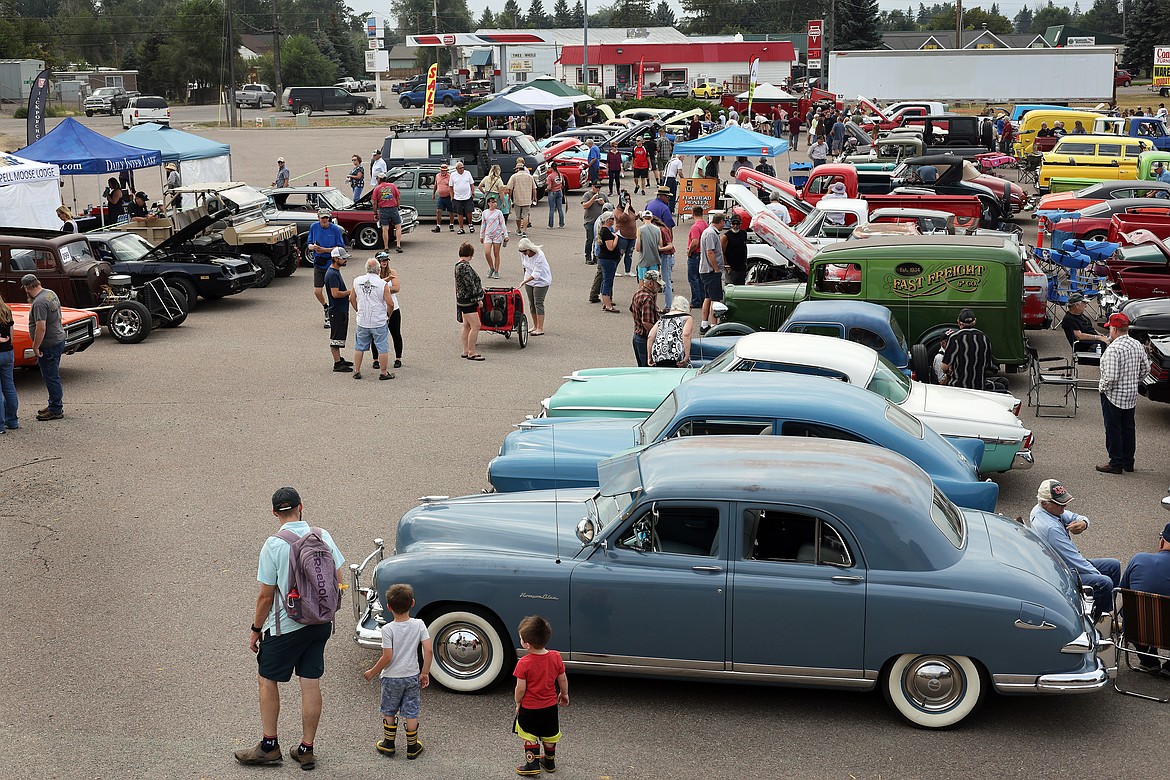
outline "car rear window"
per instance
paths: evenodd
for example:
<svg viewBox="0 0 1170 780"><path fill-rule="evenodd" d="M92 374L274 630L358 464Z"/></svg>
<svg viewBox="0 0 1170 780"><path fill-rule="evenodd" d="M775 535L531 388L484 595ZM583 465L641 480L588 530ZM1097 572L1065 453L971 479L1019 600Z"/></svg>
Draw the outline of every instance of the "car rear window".
<svg viewBox="0 0 1170 780"><path fill-rule="evenodd" d="M165 99L161 97L144 97L138 99L135 104L137 108L163 109L169 107Z"/></svg>
<svg viewBox="0 0 1170 780"><path fill-rule="evenodd" d="M964 515L947 497L934 486L934 496L931 509L931 519L947 539L957 549L961 549L965 541L966 528Z"/></svg>
<svg viewBox="0 0 1170 780"><path fill-rule="evenodd" d="M894 404L887 404L885 412L885 416L888 421L916 438L921 439L924 437L924 431L923 424L915 417Z"/></svg>

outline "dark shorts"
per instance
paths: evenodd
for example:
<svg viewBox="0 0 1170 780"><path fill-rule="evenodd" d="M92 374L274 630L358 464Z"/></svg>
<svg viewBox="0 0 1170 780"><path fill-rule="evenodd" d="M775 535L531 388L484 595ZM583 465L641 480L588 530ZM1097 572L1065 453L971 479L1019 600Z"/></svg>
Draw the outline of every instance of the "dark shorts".
<svg viewBox="0 0 1170 780"><path fill-rule="evenodd" d="M560 739L561 733L559 728L558 709L557 704L546 708L531 709L520 706L514 724L514 733L527 740L535 737L537 741L555 743Z"/></svg>
<svg viewBox="0 0 1170 780"><path fill-rule="evenodd" d="M479 305L457 305L457 312L460 314L465 314L478 313L479 309Z"/></svg>
<svg viewBox="0 0 1170 780"><path fill-rule="evenodd" d="M324 672L324 652L325 646L332 633L332 623L309 625L294 631L275 636L266 633L260 642L257 657L259 676L278 682L288 682L294 672L300 677L306 679L320 679Z"/></svg>
<svg viewBox="0 0 1170 780"><path fill-rule="evenodd" d="M444 212L452 212L454 207L451 197L439 197L436 202L436 210Z"/></svg>
<svg viewBox="0 0 1170 780"><path fill-rule="evenodd" d="M347 301L345 308L330 308L329 312L330 326L330 346L335 347L344 348L348 331L349 319L349 306Z"/></svg>
<svg viewBox="0 0 1170 780"><path fill-rule="evenodd" d="M401 225L402 221L398 207L391 207L387 208L378 208L379 224L383 226Z"/></svg>
<svg viewBox="0 0 1170 780"><path fill-rule="evenodd" d="M635 179L649 179L649 168L641 169L643 168L634 168L633 171L633 175Z"/></svg>
<svg viewBox="0 0 1170 780"><path fill-rule="evenodd" d="M722 274L717 271L712 273L700 273L700 278L703 288L705 297L713 301L723 301L723 295Z"/></svg>
<svg viewBox="0 0 1170 780"><path fill-rule="evenodd" d="M313 287L319 289L324 287L324 278L329 266L321 267L314 264L314 278Z"/></svg>
<svg viewBox="0 0 1170 780"><path fill-rule="evenodd" d="M454 209L454 213L458 215L471 216L473 212L473 199L462 200L456 199L453 201Z"/></svg>

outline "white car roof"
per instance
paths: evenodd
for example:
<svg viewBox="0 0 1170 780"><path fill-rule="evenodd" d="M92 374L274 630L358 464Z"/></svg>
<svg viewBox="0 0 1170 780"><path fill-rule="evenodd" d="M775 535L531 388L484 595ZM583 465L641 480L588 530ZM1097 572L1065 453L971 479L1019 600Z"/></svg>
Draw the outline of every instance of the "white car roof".
<svg viewBox="0 0 1170 780"><path fill-rule="evenodd" d="M760 332L742 336L734 346L736 358L743 360L754 360L812 366L835 371L849 377L850 383L865 386L873 374L879 356L875 351L861 344L833 337L798 333L768 333Z"/></svg>

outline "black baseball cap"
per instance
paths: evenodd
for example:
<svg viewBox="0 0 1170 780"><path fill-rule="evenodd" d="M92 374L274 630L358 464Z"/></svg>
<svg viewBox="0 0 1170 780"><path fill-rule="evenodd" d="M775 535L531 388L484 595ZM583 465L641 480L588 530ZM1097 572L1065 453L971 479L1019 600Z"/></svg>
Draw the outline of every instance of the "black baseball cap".
<svg viewBox="0 0 1170 780"><path fill-rule="evenodd" d="M970 308L963 308L958 315L958 322L963 323L968 323L975 322L977 318L974 311Z"/></svg>
<svg viewBox="0 0 1170 780"><path fill-rule="evenodd" d="M288 511L297 507L302 503L298 492L294 488L285 486L277 489L272 496L272 502L273 510L279 512Z"/></svg>

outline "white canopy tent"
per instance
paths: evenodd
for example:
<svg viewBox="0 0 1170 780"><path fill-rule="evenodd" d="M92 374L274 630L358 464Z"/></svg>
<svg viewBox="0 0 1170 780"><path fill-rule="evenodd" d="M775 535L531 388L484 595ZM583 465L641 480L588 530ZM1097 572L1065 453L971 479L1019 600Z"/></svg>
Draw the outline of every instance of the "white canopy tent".
<svg viewBox="0 0 1170 780"><path fill-rule="evenodd" d="M0 154L0 211L4 224L15 227L25 227L51 229L61 229L62 221L56 214L57 208L62 205L60 194L60 171L57 165L27 160L11 154Z"/></svg>
<svg viewBox="0 0 1170 780"><path fill-rule="evenodd" d="M507 100L535 111L552 111L573 106L577 101L570 97L555 95L536 87L527 87L507 95Z"/></svg>
<svg viewBox="0 0 1170 780"><path fill-rule="evenodd" d="M756 86L752 98L754 102L796 102L800 99L784 90L769 83L763 83ZM744 92L736 96L736 100L748 100L749 96L749 92Z"/></svg>

